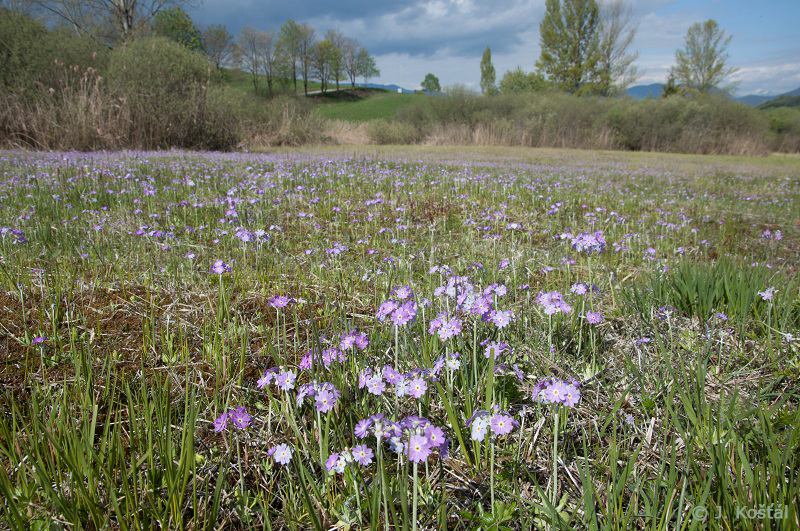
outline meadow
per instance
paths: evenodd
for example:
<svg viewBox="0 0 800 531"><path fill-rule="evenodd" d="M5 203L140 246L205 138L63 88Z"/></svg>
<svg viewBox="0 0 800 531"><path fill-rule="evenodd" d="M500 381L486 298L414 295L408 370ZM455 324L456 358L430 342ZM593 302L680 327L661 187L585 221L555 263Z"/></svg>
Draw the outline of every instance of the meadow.
<svg viewBox="0 0 800 531"><path fill-rule="evenodd" d="M745 158L563 150L346 147L264 153L113 152L109 153L0 151L0 528L19 529L795 529L800 528L800 280L800 157L785 155Z"/></svg>

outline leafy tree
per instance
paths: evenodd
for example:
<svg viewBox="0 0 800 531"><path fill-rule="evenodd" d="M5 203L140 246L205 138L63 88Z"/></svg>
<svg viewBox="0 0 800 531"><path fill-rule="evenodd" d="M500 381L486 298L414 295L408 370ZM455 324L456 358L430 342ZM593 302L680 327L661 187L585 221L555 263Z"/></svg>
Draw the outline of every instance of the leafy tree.
<svg viewBox="0 0 800 531"><path fill-rule="evenodd" d="M421 84L422 90L432 93L436 93L441 92L441 88L439 80L434 74L428 73L425 78Z"/></svg>
<svg viewBox="0 0 800 531"><path fill-rule="evenodd" d="M275 34L273 31L263 31L260 40L260 53L261 56L260 61L261 67L266 79L268 87L268 93L269 97L273 97L273 87L275 79L279 74L279 58L277 54L277 50Z"/></svg>
<svg viewBox="0 0 800 531"><path fill-rule="evenodd" d="M339 90L340 81L345 79L344 53L348 38L337 30L328 30L325 35L325 40L331 43L332 49L332 53L330 66L330 78L336 82L336 89Z"/></svg>
<svg viewBox="0 0 800 531"><path fill-rule="evenodd" d="M179 7L169 7L158 12L153 19L153 30L156 35L163 36L180 44L191 50L205 52L205 50L202 34L195 26L190 16Z"/></svg>
<svg viewBox="0 0 800 531"><path fill-rule="evenodd" d="M671 96L680 94L680 88L676 85L676 81L675 76L673 71L670 71L666 84L662 86L662 91L661 98L667 98Z"/></svg>
<svg viewBox="0 0 800 531"><path fill-rule="evenodd" d="M622 92L640 76L637 67L633 64L639 56L638 52L629 51L637 32L637 24L633 22L633 9L621 0L613 0L609 3L601 5L599 31L600 35L598 71L598 93L607 96Z"/></svg>
<svg viewBox="0 0 800 531"><path fill-rule="evenodd" d="M491 52L489 47L487 46L483 54L480 66L481 70L481 81L480 83L483 94L488 95L492 95L496 93L497 89L495 85L496 76L496 72L491 60Z"/></svg>
<svg viewBox="0 0 800 531"><path fill-rule="evenodd" d="M377 67L375 60L365 48L361 48L358 53L357 64L358 62L358 72L364 79L364 84L367 85L369 78L380 77L380 71Z"/></svg>
<svg viewBox="0 0 800 531"><path fill-rule="evenodd" d="M500 92L505 94L531 92L539 92L547 89L548 84L544 77L541 73L535 72L525 73L519 66L515 70L511 70L506 72L500 82L499 87Z"/></svg>
<svg viewBox="0 0 800 531"><path fill-rule="evenodd" d="M298 64L300 60L303 36L300 27L294 20L290 19L280 28L278 39L278 52L287 74L291 71L291 78L294 85L294 93L297 94L297 74Z"/></svg>
<svg viewBox="0 0 800 531"><path fill-rule="evenodd" d="M230 60L233 50L233 37L224 25L212 24L203 30L202 37L205 47L205 53L214 64L218 70Z"/></svg>
<svg viewBox="0 0 800 531"><path fill-rule="evenodd" d="M319 80L321 84L321 91L325 92L332 73L332 67L336 54L336 50L332 42L326 39L315 44L312 51L312 70L313 76Z"/></svg>
<svg viewBox="0 0 800 531"><path fill-rule="evenodd" d="M563 6L561 0L547 0L545 16L540 25L541 56L536 66L561 89L570 93L583 93L595 90L596 72L600 58L600 42L598 29L600 22L599 9L595 0L564 0Z"/></svg>
<svg viewBox="0 0 800 531"><path fill-rule="evenodd" d="M702 93L707 93L712 89L717 88L727 80L737 69L726 66L729 56L726 51L732 36L726 36L715 20L711 19L703 23L695 23L689 29L685 38L684 48L676 51L676 64L674 71L676 80L687 88Z"/></svg>

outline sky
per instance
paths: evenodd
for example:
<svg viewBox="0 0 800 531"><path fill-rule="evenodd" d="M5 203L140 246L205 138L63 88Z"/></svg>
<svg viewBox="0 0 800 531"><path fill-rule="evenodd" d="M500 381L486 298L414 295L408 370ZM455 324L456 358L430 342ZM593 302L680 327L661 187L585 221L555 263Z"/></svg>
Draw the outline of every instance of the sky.
<svg viewBox="0 0 800 531"><path fill-rule="evenodd" d="M443 87L460 85L479 90L481 57L486 47L490 48L498 83L505 71L519 67L531 72L540 54L539 25L545 13L545 0L295 0L202 0L201 4L187 10L198 25L223 24L234 37L244 25L276 32L287 19L308 23L321 35L329 29L336 29L355 39L372 54L381 73L374 83L395 84L407 89L418 89L427 72L436 75ZM780 94L800 87L800 0L628 0L639 28L632 49L640 54L636 63L641 75L633 85L664 83L675 60L675 51L683 46L687 30L694 23L714 19L731 40L727 50L729 65L738 69L730 80L736 83L734 94Z"/></svg>

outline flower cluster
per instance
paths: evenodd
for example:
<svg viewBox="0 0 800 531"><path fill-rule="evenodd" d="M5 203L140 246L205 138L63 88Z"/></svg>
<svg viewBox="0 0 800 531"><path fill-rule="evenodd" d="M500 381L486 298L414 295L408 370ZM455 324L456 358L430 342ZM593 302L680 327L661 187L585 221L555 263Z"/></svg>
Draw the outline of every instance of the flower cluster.
<svg viewBox="0 0 800 531"><path fill-rule="evenodd" d="M412 298L402 303L397 299L388 299L381 304L375 316L383 323L388 316L397 327L402 327L415 320L417 312L417 304Z"/></svg>
<svg viewBox="0 0 800 531"><path fill-rule="evenodd" d="M287 307L290 303L294 302L294 299L285 295L277 295L270 298L268 302L273 308L279 309Z"/></svg>
<svg viewBox="0 0 800 531"><path fill-rule="evenodd" d="M429 333L431 334L438 333L439 338L443 340L447 340L457 336L461 333L462 327L462 322L458 317L449 318L446 312L442 312L434 319L429 324Z"/></svg>
<svg viewBox="0 0 800 531"><path fill-rule="evenodd" d="M257 383L257 388L262 389L273 382L283 391L288 391L294 388L297 376L294 371L282 371L278 368L271 368L266 371L262 377Z"/></svg>
<svg viewBox="0 0 800 531"><path fill-rule="evenodd" d="M221 275L232 271L232 267L228 264L225 263L221 260L216 260L210 268L210 271L215 274Z"/></svg>
<svg viewBox="0 0 800 531"><path fill-rule="evenodd" d="M602 252L606 248L606 243L603 231L597 231L593 233L585 232L571 238L571 247L578 252L582 252L587 251L589 254Z"/></svg>
<svg viewBox="0 0 800 531"><path fill-rule="evenodd" d="M317 412L326 413L333 409L334 405L341 395L340 391L330 382L319 382L314 381L301 385L298 390L296 401L298 407L302 407L306 397L313 398Z"/></svg>
<svg viewBox="0 0 800 531"><path fill-rule="evenodd" d="M563 313L568 314L572 312L572 307L566 303L562 296L558 291L546 292L541 292L541 290L536 298L536 302L544 308L545 314L552 315L560 312Z"/></svg>
<svg viewBox="0 0 800 531"><path fill-rule="evenodd" d="M355 428L355 436L362 439L370 435L376 436L377 443L381 445L382 439L386 439L392 450L399 454L405 454L411 462L421 462L426 460L434 450L438 449L440 458L445 459L449 454L449 440L441 429L423 417L411 416L405 418L398 422L394 422L385 418L382 414L376 414L358 422Z"/></svg>
<svg viewBox="0 0 800 531"><path fill-rule="evenodd" d="M243 429L248 427L252 423L252 418L248 413L245 407L242 406L228 412L224 413L217 418L214 423L215 432L219 433L226 430L229 422L238 429Z"/></svg>
<svg viewBox="0 0 800 531"><path fill-rule="evenodd" d="M566 406L573 407L579 402L581 396L579 388L580 382L576 380L566 381L559 380L552 378L547 378L536 384L533 390L532 398L534 402L540 402L546 404L562 404Z"/></svg>
<svg viewBox="0 0 800 531"><path fill-rule="evenodd" d="M491 433L495 437L504 436L508 434L515 428L519 427L519 423L515 420L505 411L500 411L496 405L493 411L479 410L475 410L472 416L467 423L467 427L471 427L471 438L475 441L483 441L487 434Z"/></svg>
<svg viewBox="0 0 800 531"><path fill-rule="evenodd" d="M369 393L380 397L387 390L387 385L394 385L394 391L397 396L409 395L416 399L422 398L428 388L426 378L436 381L439 372L445 363L441 360L436 363L434 369L413 369L404 374L397 371L391 365L386 365L381 369L364 368L360 371L358 386L360 390L366 388Z"/></svg>
<svg viewBox="0 0 800 531"><path fill-rule="evenodd" d="M350 449L331 453L325 463L325 467L328 473L343 473L348 464L357 463L363 466L367 466L371 464L374 456L373 450L364 444L354 446Z"/></svg>

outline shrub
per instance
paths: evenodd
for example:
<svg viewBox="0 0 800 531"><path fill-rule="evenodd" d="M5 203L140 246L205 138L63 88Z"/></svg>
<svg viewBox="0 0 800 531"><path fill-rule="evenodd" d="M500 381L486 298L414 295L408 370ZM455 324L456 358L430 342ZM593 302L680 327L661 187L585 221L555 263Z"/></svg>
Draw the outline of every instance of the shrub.
<svg viewBox="0 0 800 531"><path fill-rule="evenodd" d="M143 148L164 148L173 147L223 149L230 147L230 142L219 142L232 136L226 132L219 134L210 127L212 122L220 126L219 117L230 110L226 108L210 108L210 104L222 105L228 100L208 98L212 67L205 57L163 37L153 37L134 41L115 51L112 57L109 73L111 91L127 109L127 126L128 145Z"/></svg>
<svg viewBox="0 0 800 531"><path fill-rule="evenodd" d="M416 128L412 124L399 121L373 120L368 123L367 128L367 135L371 142L382 145L397 144L416 144L419 140L419 134Z"/></svg>

